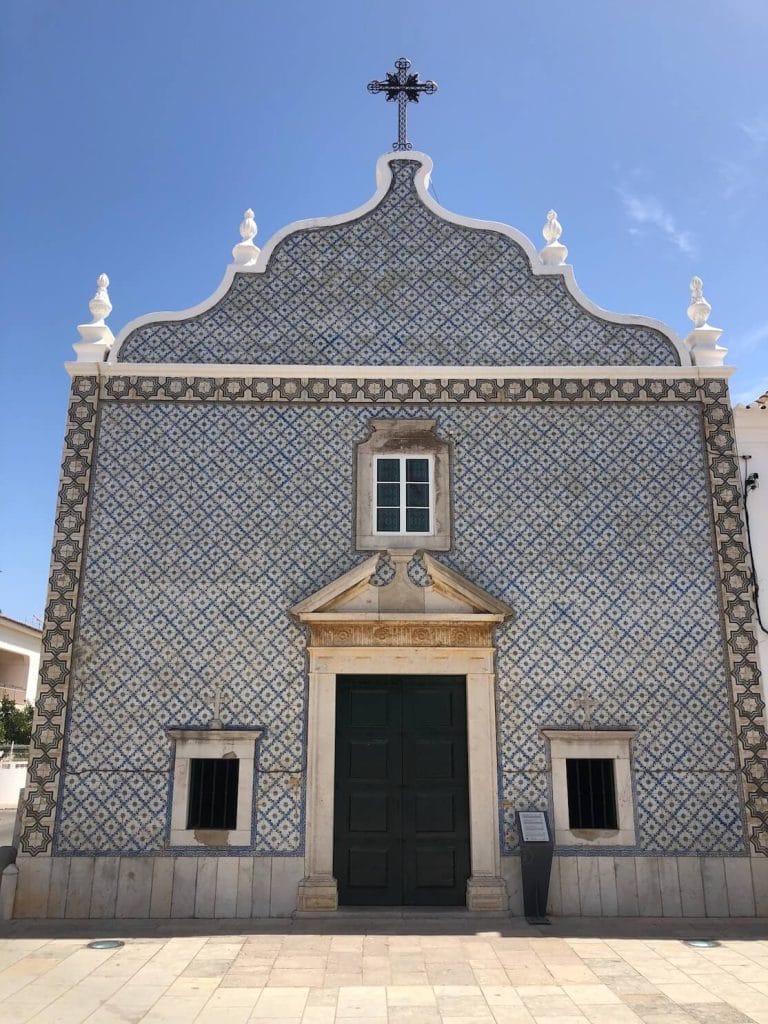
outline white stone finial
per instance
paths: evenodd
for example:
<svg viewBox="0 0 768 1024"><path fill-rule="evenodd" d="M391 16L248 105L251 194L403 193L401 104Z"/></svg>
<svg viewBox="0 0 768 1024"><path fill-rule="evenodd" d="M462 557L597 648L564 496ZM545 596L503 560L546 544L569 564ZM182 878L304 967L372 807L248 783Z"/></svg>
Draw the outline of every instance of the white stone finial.
<svg viewBox="0 0 768 1024"><path fill-rule="evenodd" d="M693 323L695 328L700 328L706 325L711 311L711 306L703 295L703 282L700 277L694 276L690 283L691 301L686 314Z"/></svg>
<svg viewBox="0 0 768 1024"><path fill-rule="evenodd" d="M89 303L89 309L93 317L92 324L103 324L106 317L108 317L112 310L112 306L108 294L109 278L104 272L97 277L97 289L93 297Z"/></svg>
<svg viewBox="0 0 768 1024"><path fill-rule="evenodd" d="M96 291L89 303L89 307L92 317L91 323L78 325L78 329L81 339L73 345L78 362L100 362L104 360L114 340L114 336L105 322L112 310L112 305L108 295L109 277L103 273L98 276Z"/></svg>
<svg viewBox="0 0 768 1024"><path fill-rule="evenodd" d="M691 300L687 310L687 315L695 327L686 340L689 347L694 365L701 366L722 366L727 352L726 348L717 344L723 330L712 326L708 323L711 307L703 294L703 283L700 277L694 276L690 283Z"/></svg>
<svg viewBox="0 0 768 1024"><path fill-rule="evenodd" d="M240 228L241 241L234 246L232 252L235 264L239 266L251 265L257 261L260 250L255 244L253 240L257 233L257 227L254 217L254 211L249 208L244 213Z"/></svg>
<svg viewBox="0 0 768 1024"><path fill-rule="evenodd" d="M544 238L547 244L540 252L540 258L545 265L554 266L564 265L568 252L567 247L559 241L562 233L562 227L557 218L556 210L550 210L547 215L547 220L542 232Z"/></svg>

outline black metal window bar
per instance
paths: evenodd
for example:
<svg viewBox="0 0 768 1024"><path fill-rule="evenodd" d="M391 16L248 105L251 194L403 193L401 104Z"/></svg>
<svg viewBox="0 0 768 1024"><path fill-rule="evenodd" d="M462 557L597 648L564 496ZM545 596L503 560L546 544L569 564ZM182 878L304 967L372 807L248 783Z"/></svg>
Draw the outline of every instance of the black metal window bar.
<svg viewBox="0 0 768 1024"><path fill-rule="evenodd" d="M575 758L566 760L566 764L569 816L569 828L574 829L618 829L615 789L614 759L597 759Z"/></svg>
<svg viewBox="0 0 768 1024"><path fill-rule="evenodd" d="M239 760L235 758L201 758L190 760L190 780L187 829L232 829L236 827L239 772Z"/></svg>

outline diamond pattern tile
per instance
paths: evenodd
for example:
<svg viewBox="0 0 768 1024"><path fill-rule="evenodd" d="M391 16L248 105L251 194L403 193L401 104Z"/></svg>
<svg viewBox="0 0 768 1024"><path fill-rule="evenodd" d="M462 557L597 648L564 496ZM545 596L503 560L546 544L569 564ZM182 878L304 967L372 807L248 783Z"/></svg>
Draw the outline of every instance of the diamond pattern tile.
<svg viewBox="0 0 768 1024"><path fill-rule="evenodd" d="M277 245L264 274L238 274L226 295L207 311L183 321L156 321L135 329L123 342L119 355L120 362L235 363L339 365L674 365L680 361L670 340L658 330L646 326L611 323L588 312L574 300L560 276L533 276L527 255L517 242L495 231L462 227L444 220L423 205L414 187L415 161L395 161L390 191L372 211L352 222L294 232Z"/></svg>
<svg viewBox="0 0 768 1024"><path fill-rule="evenodd" d="M745 849L728 698L705 473L691 471L692 454L701 450L701 412L697 404L441 405L432 406L105 401L101 408L76 662L74 666L58 831L58 852L156 852L165 834L169 747L167 727L208 723L217 686L225 724L266 728L259 746L253 849L274 854L300 853L303 845L303 787L306 698L304 635L285 613L292 606L363 559L349 550L354 448L373 416L430 417L453 442L455 547L443 560L515 608L515 621L498 631L498 720L504 850L515 849L514 808L547 805L547 751L539 729L584 725L583 693L592 696L591 726L636 728L639 851L731 853ZM408 571L422 583L423 566L415 560ZM382 561L377 582L385 584L389 570Z"/></svg>

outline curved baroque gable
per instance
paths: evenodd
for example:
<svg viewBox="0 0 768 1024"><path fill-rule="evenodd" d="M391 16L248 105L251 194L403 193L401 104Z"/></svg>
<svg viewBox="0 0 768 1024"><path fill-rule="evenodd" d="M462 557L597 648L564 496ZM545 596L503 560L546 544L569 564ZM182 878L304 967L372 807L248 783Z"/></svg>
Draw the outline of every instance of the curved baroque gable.
<svg viewBox="0 0 768 1024"><path fill-rule="evenodd" d="M586 309L569 291L563 273L534 274L524 245L498 229L470 227L445 218L425 203L415 183L420 160L392 158L392 181L380 202L354 219L325 226L305 227L286 233L270 252L263 253L264 272L235 272L230 288L209 308L180 320L159 318L128 331L115 356L118 362L343 365L490 365L677 365L681 361L673 341L661 330L648 324L615 322Z"/></svg>

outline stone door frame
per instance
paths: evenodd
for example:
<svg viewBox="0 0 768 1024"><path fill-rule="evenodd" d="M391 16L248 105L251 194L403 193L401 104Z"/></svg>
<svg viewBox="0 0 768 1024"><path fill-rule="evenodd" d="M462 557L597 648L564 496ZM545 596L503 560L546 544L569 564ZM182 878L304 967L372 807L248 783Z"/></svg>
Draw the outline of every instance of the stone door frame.
<svg viewBox="0 0 768 1024"><path fill-rule="evenodd" d="M345 630L343 636L347 643L357 634L362 642L357 646L337 646L332 642L343 638L334 629L313 630L313 642L309 647L305 876L298 885L298 911L326 912L338 910L338 891L333 872L336 676L341 674L444 675L466 676L471 874L467 886L467 910L500 913L508 910L508 898L500 867L499 814L494 654L489 623L462 623L460 640L485 640L485 646L431 646L436 639L429 623L421 623L415 636L413 629L394 627L363 630ZM392 634L415 643L391 646ZM446 622L441 622L436 630L445 638Z"/></svg>

